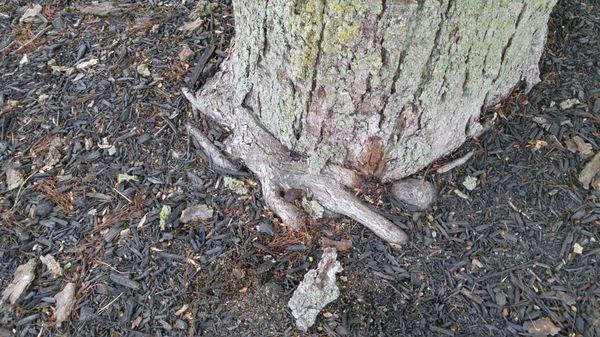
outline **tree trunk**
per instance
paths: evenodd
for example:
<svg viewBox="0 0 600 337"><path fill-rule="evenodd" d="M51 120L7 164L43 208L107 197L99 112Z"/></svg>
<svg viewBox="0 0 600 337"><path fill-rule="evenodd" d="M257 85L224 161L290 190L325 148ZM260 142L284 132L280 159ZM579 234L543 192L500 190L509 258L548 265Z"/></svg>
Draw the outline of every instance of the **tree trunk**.
<svg viewBox="0 0 600 337"><path fill-rule="evenodd" d="M503 98L523 80L529 89L539 81L538 62L543 50L548 18L556 0L346 0L234 0L236 39L232 57L220 73L195 96L186 94L195 107L231 131L227 152L243 161L261 180L266 201L288 224L299 225L297 209L279 198L279 189L304 188L327 208L347 215L371 227L386 227L388 232L374 231L388 241L400 242L407 238L382 217L354 199L347 205L339 206L349 197L342 192L357 181L352 171L379 178L385 182L400 179L416 172L436 159L451 152L483 127L478 122L482 110ZM330 184L338 185L343 196L331 192ZM322 192L315 185L325 185Z"/></svg>

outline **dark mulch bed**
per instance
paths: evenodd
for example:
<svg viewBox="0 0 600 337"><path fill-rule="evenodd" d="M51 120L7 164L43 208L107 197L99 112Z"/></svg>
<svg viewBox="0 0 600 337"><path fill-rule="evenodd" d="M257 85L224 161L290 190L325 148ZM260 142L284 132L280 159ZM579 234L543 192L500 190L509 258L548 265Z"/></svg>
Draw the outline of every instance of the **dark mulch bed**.
<svg viewBox="0 0 600 337"><path fill-rule="evenodd" d="M25 0L0 3L0 159L2 167L11 162L26 179L21 188L6 192L5 177L0 182L0 289L8 285L17 266L34 257L52 254L64 269L64 276L54 277L40 263L35 279L16 305L0 309L0 336L298 336L285 304L307 270L315 266L320 253L319 237L351 240L354 248L342 254L341 297L325 309L311 333L327 336L501 336L528 335L524 323L548 316L561 330L559 336L600 336L599 193L582 189L576 178L586 160L565 148L568 140L578 135L599 152L600 80L600 2L560 0L552 18L541 83L528 95L516 93L494 111L498 118L494 129L460 149L454 157L475 149L476 154L468 164L442 176L426 169L422 175L440 188L437 203L430 212L416 212L393 201L385 191L364 186L365 198L388 213L411 234L410 244L395 250L361 227L345 219L315 223L302 233L284 232L262 204L257 183L250 177L237 177L249 191L240 195L225 187L224 177L210 168L180 126L193 115L178 90L185 85L200 86L226 56L233 27L229 1L196 12L204 19L201 28L189 34L177 29L190 20L195 1L132 1L125 13L107 17L83 16L78 8L89 1L43 1L42 14L49 22L18 23ZM72 317L59 328L53 325L54 296L68 282L76 283L76 304ZM179 223L179 215L186 206L204 203L215 209L211 219L190 225ZM477 178L477 187L469 192L462 184L467 176ZM179 55L185 43L196 53L183 62ZM172 208L161 230L161 209ZM575 98L572 108L560 108L562 102ZM222 135L203 124L214 140ZM119 174L135 176L134 180L118 181ZM576 243L584 248L582 254L573 253ZM456 194L455 189L467 194L468 200Z"/></svg>

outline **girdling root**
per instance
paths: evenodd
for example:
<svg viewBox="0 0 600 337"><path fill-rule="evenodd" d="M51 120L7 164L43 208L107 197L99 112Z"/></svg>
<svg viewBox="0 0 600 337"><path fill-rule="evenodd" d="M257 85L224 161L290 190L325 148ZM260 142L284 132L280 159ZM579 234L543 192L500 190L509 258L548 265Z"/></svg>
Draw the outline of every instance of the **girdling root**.
<svg viewBox="0 0 600 337"><path fill-rule="evenodd" d="M355 187L360 178L353 171L336 165L327 164L318 173L309 168L307 159L292 157L290 151L260 125L250 110L233 102L232 95L233 75L230 62L226 61L222 66L222 70L206 83L202 89L195 94L186 89L182 91L194 108L222 127L226 128L231 134L225 141L225 151L230 157L241 160L254 173L261 183L263 197L266 204L284 223L293 228L298 228L304 223L305 215L301 209L285 200L282 196L283 192L290 189L299 189L310 195L324 207L332 212L344 215L359 222L385 241L394 244L404 243L407 239L406 233L383 216L374 211L356 197L349 189ZM208 139L201 131L189 124L185 126L189 134L215 165L227 170L231 169L233 165Z"/></svg>

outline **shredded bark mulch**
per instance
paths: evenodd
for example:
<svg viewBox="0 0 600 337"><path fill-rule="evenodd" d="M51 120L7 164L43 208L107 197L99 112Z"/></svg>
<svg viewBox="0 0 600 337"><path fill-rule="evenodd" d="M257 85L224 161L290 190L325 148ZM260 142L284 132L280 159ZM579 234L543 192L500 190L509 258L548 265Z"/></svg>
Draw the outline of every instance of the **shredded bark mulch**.
<svg viewBox="0 0 600 337"><path fill-rule="evenodd" d="M199 88L228 54L234 29L230 1L120 1L110 8L87 1L54 1L40 1L40 9L25 1L8 1L0 5L0 289L8 288L18 267L34 259L19 272L34 277L13 306L8 297L0 311L0 336L299 336L286 303L307 270L315 267L324 247L321 238L344 241L346 251L339 253L344 270L339 276L340 298L326 307L309 333L316 336L542 336L600 336L600 192L592 185L586 190L579 181L580 171L599 150L600 86L600 2L560 0L551 19L547 48L542 63L542 82L526 95L518 91L487 114L496 121L493 129L417 175L434 183L439 192L434 207L422 212L396 201L377 184L364 183L361 195L411 235L410 243L396 250L365 229L345 218L315 221L302 232L285 232L261 202L259 185L249 174L223 175L210 167L204 154L196 150L182 127L186 120L196 120L217 146L223 134L191 111L180 90L183 86ZM474 156L464 165L441 175L435 169L474 150ZM183 210L193 205L196 213L180 218Z"/></svg>

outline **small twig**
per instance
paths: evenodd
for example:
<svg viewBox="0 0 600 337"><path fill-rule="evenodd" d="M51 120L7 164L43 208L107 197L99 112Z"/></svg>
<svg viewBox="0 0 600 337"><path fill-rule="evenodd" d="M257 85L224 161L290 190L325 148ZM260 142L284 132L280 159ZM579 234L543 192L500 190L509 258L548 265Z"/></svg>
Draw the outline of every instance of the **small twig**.
<svg viewBox="0 0 600 337"><path fill-rule="evenodd" d="M465 164L474 154L474 150L472 150L464 156L455 160L452 161L440 167L436 170L436 172L442 174L448 172L453 169L457 167Z"/></svg>
<svg viewBox="0 0 600 337"><path fill-rule="evenodd" d="M28 41L26 42L14 51L15 53L19 51L34 41L46 32L53 26L49 25L47 26L39 32L32 38Z"/></svg>
<svg viewBox="0 0 600 337"><path fill-rule="evenodd" d="M117 189L113 187L113 188L118 194L124 198L130 203L132 203L132 200L130 199L122 193Z"/></svg>
<svg viewBox="0 0 600 337"><path fill-rule="evenodd" d="M13 207L8 211L12 213L17 205L19 201L20 195L21 197L21 192L23 188L29 179L39 171L40 170L36 170L27 177L21 184L18 189L17 194L15 198L15 202L13 203Z"/></svg>
<svg viewBox="0 0 600 337"><path fill-rule="evenodd" d="M122 296L123 292L122 292L120 293L119 294L119 295L106 305L100 309L97 313L98 314L99 314L109 307L111 305L118 299Z"/></svg>
<svg viewBox="0 0 600 337"><path fill-rule="evenodd" d="M509 198L508 203L508 205L515 211L519 213L523 216L528 220L531 220L529 216L523 211L512 203L512 202Z"/></svg>

